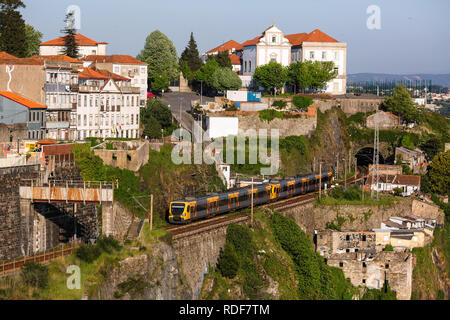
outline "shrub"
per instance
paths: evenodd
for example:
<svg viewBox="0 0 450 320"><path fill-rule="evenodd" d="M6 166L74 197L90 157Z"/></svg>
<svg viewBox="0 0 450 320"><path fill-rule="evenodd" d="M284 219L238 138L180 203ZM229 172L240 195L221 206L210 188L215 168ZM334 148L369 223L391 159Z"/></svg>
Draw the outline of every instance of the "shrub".
<svg viewBox="0 0 450 320"><path fill-rule="evenodd" d="M292 104L297 108L306 110L312 103L313 105L313 99L309 97L303 96L301 96L297 95L299 96L294 96L292 99Z"/></svg>
<svg viewBox="0 0 450 320"><path fill-rule="evenodd" d="M79 248L76 251L76 256L81 260L85 262L90 263L94 262L101 254L101 252L97 246L98 245L91 245L81 244Z"/></svg>
<svg viewBox="0 0 450 320"><path fill-rule="evenodd" d="M388 244L388 246L387 244L383 250L384 251L394 251L394 249L392 245L390 244Z"/></svg>
<svg viewBox="0 0 450 320"><path fill-rule="evenodd" d="M287 106L287 102L283 100L275 100L272 104L272 106L277 108L280 109L285 108Z"/></svg>
<svg viewBox="0 0 450 320"><path fill-rule="evenodd" d="M285 149L286 151L291 152L294 150L298 150L301 154L306 154L307 152L307 143L308 143L307 139L303 136L288 136L283 139L281 139L280 143L280 147L281 149Z"/></svg>
<svg viewBox="0 0 450 320"><path fill-rule="evenodd" d="M49 279L49 273L47 267L35 262L26 262L22 270L21 274L23 281L28 285L37 287L43 289L47 287Z"/></svg>
<svg viewBox="0 0 450 320"><path fill-rule="evenodd" d="M219 258L218 259L217 266L223 276L231 279L235 277L239 268L239 260L233 245L229 242L226 242L224 250L220 252Z"/></svg>
<svg viewBox="0 0 450 320"><path fill-rule="evenodd" d="M107 237L100 237L97 241L96 245L100 251L102 251L109 254L113 252L113 250L118 251L122 248L118 240L114 239L114 238L109 236Z"/></svg>
<svg viewBox="0 0 450 320"><path fill-rule="evenodd" d="M284 112L280 111L277 111L273 109L266 109L264 110L258 111L259 118L263 121L265 121L269 122L276 118L284 119Z"/></svg>

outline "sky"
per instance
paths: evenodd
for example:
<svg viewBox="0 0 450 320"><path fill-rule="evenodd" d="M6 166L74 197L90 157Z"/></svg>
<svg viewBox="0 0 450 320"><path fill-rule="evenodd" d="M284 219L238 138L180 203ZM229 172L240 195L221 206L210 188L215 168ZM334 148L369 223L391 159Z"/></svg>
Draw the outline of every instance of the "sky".
<svg viewBox="0 0 450 320"><path fill-rule="evenodd" d="M109 42L107 54L126 54L135 56L143 49L146 37L154 30L160 30L173 42L179 55L185 48L192 31L198 46L199 52L202 53L232 39L241 43L257 36L274 23L286 34L309 32L319 29L336 39L347 44L347 73L375 72L396 74L429 73L450 73L450 0L444 0L257 0L228 0L224 1L206 0L168 0L164 1L140 0L22 0L27 6L21 11L26 23L43 33L43 41L51 40L62 35L60 31L64 26L64 19L67 8L71 5L79 6L81 13L81 27L78 32L99 42ZM379 9L379 29L368 29L367 21L376 22L373 11L367 12L368 6L377 5Z"/></svg>

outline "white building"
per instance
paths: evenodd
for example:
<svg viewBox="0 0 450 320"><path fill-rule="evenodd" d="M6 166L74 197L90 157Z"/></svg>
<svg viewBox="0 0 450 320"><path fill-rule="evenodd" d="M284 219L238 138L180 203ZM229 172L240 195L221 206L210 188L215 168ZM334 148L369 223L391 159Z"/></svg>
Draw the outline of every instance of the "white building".
<svg viewBox="0 0 450 320"><path fill-rule="evenodd" d="M80 57L84 57L90 55L106 55L107 42L98 42L80 34L75 34L75 40L79 48L79 53ZM65 43L65 36L44 42L39 45L39 54L47 56L48 55L58 55L63 54Z"/></svg>
<svg viewBox="0 0 450 320"><path fill-rule="evenodd" d="M100 69L115 73L131 80L131 86L140 88L140 105L144 106L147 98L148 82L147 84L148 72L147 64L138 60L132 56L126 55L89 55L84 60L84 67L90 67L95 66Z"/></svg>
<svg viewBox="0 0 450 320"><path fill-rule="evenodd" d="M100 137L105 138L110 137L139 138L139 88L131 86L129 79L105 70L100 70L96 68L84 68L79 75L79 89L77 111L77 123L78 139L82 140L88 137Z"/></svg>
<svg viewBox="0 0 450 320"><path fill-rule="evenodd" d="M372 183L372 176L370 175L366 183L370 188L371 190L392 192L394 189L399 188L401 189L404 196L409 196L414 193L420 191L420 181L421 177L414 175L401 175L379 175L378 184L374 180Z"/></svg>
<svg viewBox="0 0 450 320"><path fill-rule="evenodd" d="M314 61L333 61L339 76L327 83L325 92L332 94L344 94L346 91L346 60L347 44L336 40L321 31L317 29L308 34L302 33L286 35L276 26L272 25L263 32L261 36L256 37L243 43L242 62L241 75L253 75L255 68L259 66L267 64L272 61L279 63L284 66L288 66L292 63L309 60Z"/></svg>
<svg viewBox="0 0 450 320"><path fill-rule="evenodd" d="M238 136L239 124L239 119L236 117L212 117L208 116L206 119L206 125L208 134L211 139L222 137L226 137L230 135L234 136Z"/></svg>

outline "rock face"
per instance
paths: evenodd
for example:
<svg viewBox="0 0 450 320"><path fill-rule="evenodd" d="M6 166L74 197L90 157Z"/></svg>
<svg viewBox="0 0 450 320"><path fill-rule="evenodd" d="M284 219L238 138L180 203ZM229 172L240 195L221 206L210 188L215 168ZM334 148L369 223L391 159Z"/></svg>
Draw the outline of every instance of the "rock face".
<svg viewBox="0 0 450 320"><path fill-rule="evenodd" d="M173 300L182 299L187 300L192 298L192 289L185 283L184 276L182 275L175 251L169 245L162 243L158 243L153 245L149 250L150 252L131 257L119 262L119 265L110 272L107 279L100 285L97 299L152 300Z"/></svg>

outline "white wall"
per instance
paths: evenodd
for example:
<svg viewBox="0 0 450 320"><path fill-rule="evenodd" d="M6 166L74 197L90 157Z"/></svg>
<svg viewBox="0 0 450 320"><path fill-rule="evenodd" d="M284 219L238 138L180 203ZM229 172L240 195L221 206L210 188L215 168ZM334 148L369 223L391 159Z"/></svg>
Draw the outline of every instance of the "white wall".
<svg viewBox="0 0 450 320"><path fill-rule="evenodd" d="M225 137L229 135L234 135L235 137L238 133L238 122L239 122L237 117L207 117L206 122L207 129L209 133L209 138Z"/></svg>

